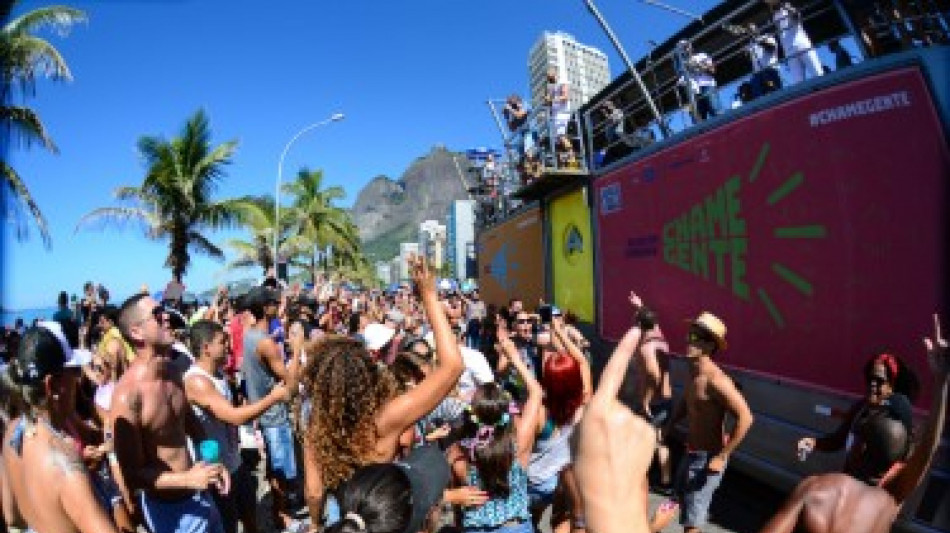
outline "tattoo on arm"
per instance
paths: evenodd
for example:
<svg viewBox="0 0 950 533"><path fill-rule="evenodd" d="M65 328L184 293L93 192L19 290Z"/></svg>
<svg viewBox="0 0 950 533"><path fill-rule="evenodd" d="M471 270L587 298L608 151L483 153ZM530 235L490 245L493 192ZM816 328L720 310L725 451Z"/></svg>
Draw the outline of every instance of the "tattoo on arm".
<svg viewBox="0 0 950 533"><path fill-rule="evenodd" d="M69 443L61 443L57 444L52 444L49 456L49 461L64 473L69 474L79 472L86 472L86 468L84 463L78 452Z"/></svg>

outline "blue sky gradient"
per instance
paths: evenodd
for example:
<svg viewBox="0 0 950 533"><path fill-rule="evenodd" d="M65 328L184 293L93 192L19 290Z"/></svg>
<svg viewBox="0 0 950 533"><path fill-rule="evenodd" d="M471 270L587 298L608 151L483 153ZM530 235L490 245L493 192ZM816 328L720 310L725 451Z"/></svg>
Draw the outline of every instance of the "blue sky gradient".
<svg viewBox="0 0 950 533"><path fill-rule="evenodd" d="M608 53L613 76L623 71L622 62L581 0L480 1L328 2L298 0L269 3L219 0L68 1L87 13L89 20L66 37L44 34L61 52L76 79L71 83L39 82L36 96L24 102L38 112L61 152L55 156L38 148L13 150L7 157L28 185L50 223L54 247L46 251L34 230L30 242L16 243L5 225L2 306L14 309L52 306L60 289L79 294L84 281L103 282L117 299L129 295L145 282L156 291L171 278L163 266L168 244L148 241L137 227L75 230L79 217L100 206L113 205L112 191L120 185L139 185L145 172L134 148L142 135L174 136L198 108L207 110L216 144L236 138L240 143L218 197L274 193L278 158L286 142L301 128L340 111L347 119L307 133L292 147L283 166L285 181L303 166L324 169L327 186L340 185L348 192L343 205L351 205L363 184L380 173L397 178L413 160L439 143L453 150L499 145L499 135L484 101L516 92L527 95L527 52L544 30L562 30ZM633 0L600 0L597 4L635 60L647 52L646 40L664 40L689 20ZM196 255L185 280L190 289L200 290L257 272L223 273L223 263ZM676 0L675 6L700 14L714 4L710 1ZM50 4L31 0L20 4L15 13ZM210 234L217 243L235 235L234 231Z"/></svg>

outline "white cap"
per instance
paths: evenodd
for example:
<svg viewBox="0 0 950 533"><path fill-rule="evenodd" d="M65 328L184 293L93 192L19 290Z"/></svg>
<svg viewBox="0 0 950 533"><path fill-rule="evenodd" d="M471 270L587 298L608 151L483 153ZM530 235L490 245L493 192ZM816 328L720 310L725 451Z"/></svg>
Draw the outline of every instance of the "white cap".
<svg viewBox="0 0 950 533"><path fill-rule="evenodd" d="M367 325L363 334L367 348L374 351L379 350L391 340L395 334L395 330L382 324L372 323Z"/></svg>
<svg viewBox="0 0 950 533"><path fill-rule="evenodd" d="M62 367L77 368L88 364L91 360L92 355L90 351L83 349L79 349L73 350L69 344L62 329L61 323L54 321L39 321L38 326L52 333L57 339L62 347L65 359Z"/></svg>

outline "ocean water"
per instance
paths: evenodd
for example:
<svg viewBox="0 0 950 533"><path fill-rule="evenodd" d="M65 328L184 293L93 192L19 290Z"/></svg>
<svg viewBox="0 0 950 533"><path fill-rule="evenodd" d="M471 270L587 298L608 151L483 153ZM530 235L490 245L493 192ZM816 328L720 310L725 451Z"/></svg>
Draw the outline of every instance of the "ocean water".
<svg viewBox="0 0 950 533"><path fill-rule="evenodd" d="M50 319L56 311L57 307L50 307L46 308L29 309L17 310L6 310L0 311L0 325L5 326L13 326L17 318L22 318L27 326L31 325L34 319Z"/></svg>

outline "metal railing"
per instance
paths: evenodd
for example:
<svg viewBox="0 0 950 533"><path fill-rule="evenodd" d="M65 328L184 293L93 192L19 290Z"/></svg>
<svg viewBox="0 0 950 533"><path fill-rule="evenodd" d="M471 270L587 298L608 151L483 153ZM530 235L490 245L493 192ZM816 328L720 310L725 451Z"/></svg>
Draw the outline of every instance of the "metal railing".
<svg viewBox="0 0 950 533"><path fill-rule="evenodd" d="M632 79L597 97L597 104L586 109L580 118L584 126L585 151L588 155L588 168L596 170L622 159L662 138L664 130L675 134L691 128L698 123L688 84L684 82L684 73L679 72L672 76L657 77L657 65L676 63L676 49L655 57L648 54L641 74L654 101L658 103L674 101L673 108L660 109L662 124L636 117L649 117L648 103L642 96L617 106L621 95L635 94ZM756 2L750 2L715 21L706 21L706 26L691 38L695 41L702 39L712 32L726 32L734 36L725 45L713 50L700 50L710 56L715 64L737 60L739 56L749 56L750 41L760 35L777 35L775 24L771 20L761 25L755 33L738 32L733 22L741 18ZM788 72L790 59L814 50L834 62L836 54L846 55L849 63L856 64L869 58L859 30L855 33L847 32L813 43L812 49L797 52L790 57L782 57L775 66L776 90L790 86ZM871 25L866 29L897 34L916 24L945 42L950 29L947 24L948 14L930 9L913 17L904 17L897 23ZM755 98L738 96L764 76L753 71L750 57L747 72L738 78L717 87L712 98L718 99L718 114L724 114ZM838 12L842 19L848 18L838 4L824 0L815 0L801 7L800 12L804 22ZM841 48L835 52L827 46L835 41ZM931 0L916 0L916 5L930 5ZM929 44L916 41L907 45L905 39L905 47ZM854 29L850 20L844 20L844 27ZM723 95L737 96L723 102Z"/></svg>
<svg viewBox="0 0 950 533"><path fill-rule="evenodd" d="M529 110L523 124L512 132L503 125L499 108L504 108L505 100L491 99L488 103L496 120L505 148L509 164L515 167L511 170L520 177L522 185L526 185L546 173L564 171L587 171L586 164L587 159L576 112L572 112L567 124L566 134L558 136L554 130L556 117L551 116L550 108L544 106Z"/></svg>

